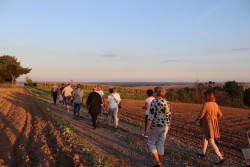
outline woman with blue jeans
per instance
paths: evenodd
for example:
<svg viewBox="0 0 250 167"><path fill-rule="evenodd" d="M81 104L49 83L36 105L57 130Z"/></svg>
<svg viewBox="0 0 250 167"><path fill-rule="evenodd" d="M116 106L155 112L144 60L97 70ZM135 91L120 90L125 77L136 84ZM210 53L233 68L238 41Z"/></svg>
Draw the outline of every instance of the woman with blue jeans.
<svg viewBox="0 0 250 167"><path fill-rule="evenodd" d="M144 134L148 135L148 144L149 148L153 155L156 162L156 166L158 167L162 167L164 165L162 165L164 157L164 146L167 133L170 126L171 117L170 106L170 105L165 99L166 90L164 88L160 87L156 87L155 89L156 97L154 100L152 100L148 117L148 121L146 131L146 133Z"/></svg>
<svg viewBox="0 0 250 167"><path fill-rule="evenodd" d="M83 90L81 89L81 85L79 84L77 84L77 88L76 89L75 88L73 92L74 100L73 99L74 107L74 117L72 118L76 119L79 119L80 117L80 110L82 105L83 99Z"/></svg>

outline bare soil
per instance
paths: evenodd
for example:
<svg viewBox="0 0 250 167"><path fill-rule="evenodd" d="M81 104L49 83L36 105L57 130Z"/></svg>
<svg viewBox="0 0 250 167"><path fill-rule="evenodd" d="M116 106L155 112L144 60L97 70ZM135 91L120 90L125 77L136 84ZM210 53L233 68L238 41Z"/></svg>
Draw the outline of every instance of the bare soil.
<svg viewBox="0 0 250 167"><path fill-rule="evenodd" d="M83 161L74 159L75 155L71 147L65 145L60 133L55 126L49 114L45 113L45 109L38 99L34 98L28 94L21 88L14 88L10 89L0 89L0 166L84 166Z"/></svg>
<svg viewBox="0 0 250 167"><path fill-rule="evenodd" d="M132 123L125 121L120 121L118 129L114 129L113 125L108 125L106 115L98 119L98 128L93 130L90 116L86 110L82 110L80 120L72 119L73 112L67 112L64 106L58 105L54 106L51 101L43 99L38 96L32 96L28 94L23 89L12 88L14 89L0 89L0 166L91 166L88 159L79 153L76 153L75 149L67 144L62 137L48 112L46 111L45 106L50 108L59 116L70 123L76 130L79 138L85 140L84 144L91 148L97 157L103 157L109 160L113 166L137 167L149 167L154 166L153 158L147 147L147 139L141 135L144 127L136 126ZM184 143L168 135L165 146L165 153L164 166L214 166L214 162L217 160L214 153L209 153L206 157L202 158L196 155L198 148ZM227 158L224 164L219 166L242 166L244 165Z"/></svg>

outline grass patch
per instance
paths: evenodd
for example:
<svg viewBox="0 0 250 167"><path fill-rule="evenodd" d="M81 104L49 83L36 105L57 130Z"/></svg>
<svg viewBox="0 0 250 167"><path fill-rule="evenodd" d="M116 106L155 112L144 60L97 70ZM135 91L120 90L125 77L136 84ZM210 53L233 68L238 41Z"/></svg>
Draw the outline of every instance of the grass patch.
<svg viewBox="0 0 250 167"><path fill-rule="evenodd" d="M108 157L96 157L98 158L94 158L92 161L92 167L113 167L113 164L109 162L110 161L106 158Z"/></svg>

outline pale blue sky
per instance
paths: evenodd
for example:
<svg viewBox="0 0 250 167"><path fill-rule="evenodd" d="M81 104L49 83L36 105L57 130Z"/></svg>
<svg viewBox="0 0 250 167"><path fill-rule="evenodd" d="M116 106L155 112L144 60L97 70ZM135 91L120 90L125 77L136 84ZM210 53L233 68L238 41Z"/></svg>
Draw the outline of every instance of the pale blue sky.
<svg viewBox="0 0 250 167"><path fill-rule="evenodd" d="M31 67L32 71L27 76L36 81L86 81L157 81L175 82L186 81L192 82L198 79L205 82L210 80L220 82L231 80L250 82L250 0L174 0L170 1L166 0L21 0L0 0L0 55L8 54L17 57L24 67ZM25 76L18 78L22 80Z"/></svg>

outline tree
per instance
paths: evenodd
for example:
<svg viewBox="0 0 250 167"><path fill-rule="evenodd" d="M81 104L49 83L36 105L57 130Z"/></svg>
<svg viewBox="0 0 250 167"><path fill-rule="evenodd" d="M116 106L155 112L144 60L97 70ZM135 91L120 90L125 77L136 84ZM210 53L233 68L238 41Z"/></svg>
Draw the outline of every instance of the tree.
<svg viewBox="0 0 250 167"><path fill-rule="evenodd" d="M20 62L17 61L17 58L13 57L15 56L3 55L5 56L0 56L0 72L1 76L0 77L5 81L11 81L12 85L16 82L16 78L17 78L21 75L29 73L31 70L31 68L26 68L22 67Z"/></svg>
<svg viewBox="0 0 250 167"><path fill-rule="evenodd" d="M223 89L228 95L231 99L232 105L233 103L235 98L242 98L243 92L243 87L238 84L238 82L234 81L229 81L227 82L226 82L223 88Z"/></svg>
<svg viewBox="0 0 250 167"><path fill-rule="evenodd" d="M243 97L243 102L245 106L250 106L250 88L249 88L245 90Z"/></svg>

